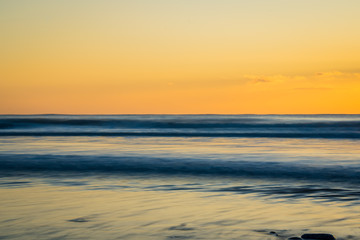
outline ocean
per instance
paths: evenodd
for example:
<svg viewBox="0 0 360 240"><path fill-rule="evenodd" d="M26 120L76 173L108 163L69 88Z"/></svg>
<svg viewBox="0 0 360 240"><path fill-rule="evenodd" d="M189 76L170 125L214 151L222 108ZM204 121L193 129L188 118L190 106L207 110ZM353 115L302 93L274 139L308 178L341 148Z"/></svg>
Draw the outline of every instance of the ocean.
<svg viewBox="0 0 360 240"><path fill-rule="evenodd" d="M308 233L329 233L341 240L360 239L360 115L0 115L0 239L222 239L243 239L247 240L286 239Z"/></svg>

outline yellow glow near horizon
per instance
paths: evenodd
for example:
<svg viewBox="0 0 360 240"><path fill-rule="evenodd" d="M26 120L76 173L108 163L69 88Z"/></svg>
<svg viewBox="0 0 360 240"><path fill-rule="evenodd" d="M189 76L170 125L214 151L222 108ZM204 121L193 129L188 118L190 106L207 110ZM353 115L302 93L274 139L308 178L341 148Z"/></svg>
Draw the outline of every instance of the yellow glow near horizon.
<svg viewBox="0 0 360 240"><path fill-rule="evenodd" d="M0 59L0 114L55 113L92 114L153 113L360 113L360 16L357 12L360 7L360 1L311 0L255 0L251 1L231 0L159 0L87 1L83 0L71 1L0 1L0 28L1 32Z"/></svg>

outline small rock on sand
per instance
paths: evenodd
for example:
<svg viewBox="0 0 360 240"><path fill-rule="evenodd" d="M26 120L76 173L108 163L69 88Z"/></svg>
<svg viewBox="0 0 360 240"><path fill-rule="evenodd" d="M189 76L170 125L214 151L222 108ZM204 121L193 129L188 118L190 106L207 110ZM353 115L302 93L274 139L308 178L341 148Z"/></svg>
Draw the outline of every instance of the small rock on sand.
<svg viewBox="0 0 360 240"><path fill-rule="evenodd" d="M85 218L74 218L76 219L67 220L70 222L89 222L89 220Z"/></svg>
<svg viewBox="0 0 360 240"><path fill-rule="evenodd" d="M301 237L302 239L307 240L336 240L334 236L330 234L303 234Z"/></svg>

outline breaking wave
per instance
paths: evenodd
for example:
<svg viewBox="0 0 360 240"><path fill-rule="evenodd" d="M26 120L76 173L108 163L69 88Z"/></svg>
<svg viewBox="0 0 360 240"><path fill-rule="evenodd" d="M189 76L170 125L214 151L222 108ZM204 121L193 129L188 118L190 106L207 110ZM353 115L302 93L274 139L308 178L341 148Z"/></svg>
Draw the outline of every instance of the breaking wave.
<svg viewBox="0 0 360 240"><path fill-rule="evenodd" d="M18 154L0 154L0 170L7 173L14 172L71 172L93 174L99 173L112 174L118 174L122 173L129 174L135 173L148 174L181 175L210 175L214 177L230 176L231 177L244 177L257 178L309 180L313 183L317 181L329 181L355 183L360 183L360 166L355 164L353 165L309 165L296 162L275 162L232 160L213 160L185 158L161 158L125 156L99 156L93 155L89 156L79 155L58 155Z"/></svg>
<svg viewBox="0 0 360 240"><path fill-rule="evenodd" d="M87 115L83 116L73 115L35 115L23 116L15 115L3 116L0 116L0 136L113 136L188 137L263 137L298 138L345 138L356 139L360 138L360 115Z"/></svg>

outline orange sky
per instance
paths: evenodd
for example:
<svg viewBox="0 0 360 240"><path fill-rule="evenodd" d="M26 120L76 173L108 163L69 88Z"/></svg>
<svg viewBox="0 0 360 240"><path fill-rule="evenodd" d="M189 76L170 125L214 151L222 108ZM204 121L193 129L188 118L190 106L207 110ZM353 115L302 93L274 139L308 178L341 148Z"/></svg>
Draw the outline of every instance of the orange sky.
<svg viewBox="0 0 360 240"><path fill-rule="evenodd" d="M73 114L174 113L265 113L360 113L360 14L360 0L339 1L335 0L254 0L250 1L234 0L125 0L121 1L109 0L102 1L38 0L28 1L0 1L0 114L64 113Z"/></svg>

